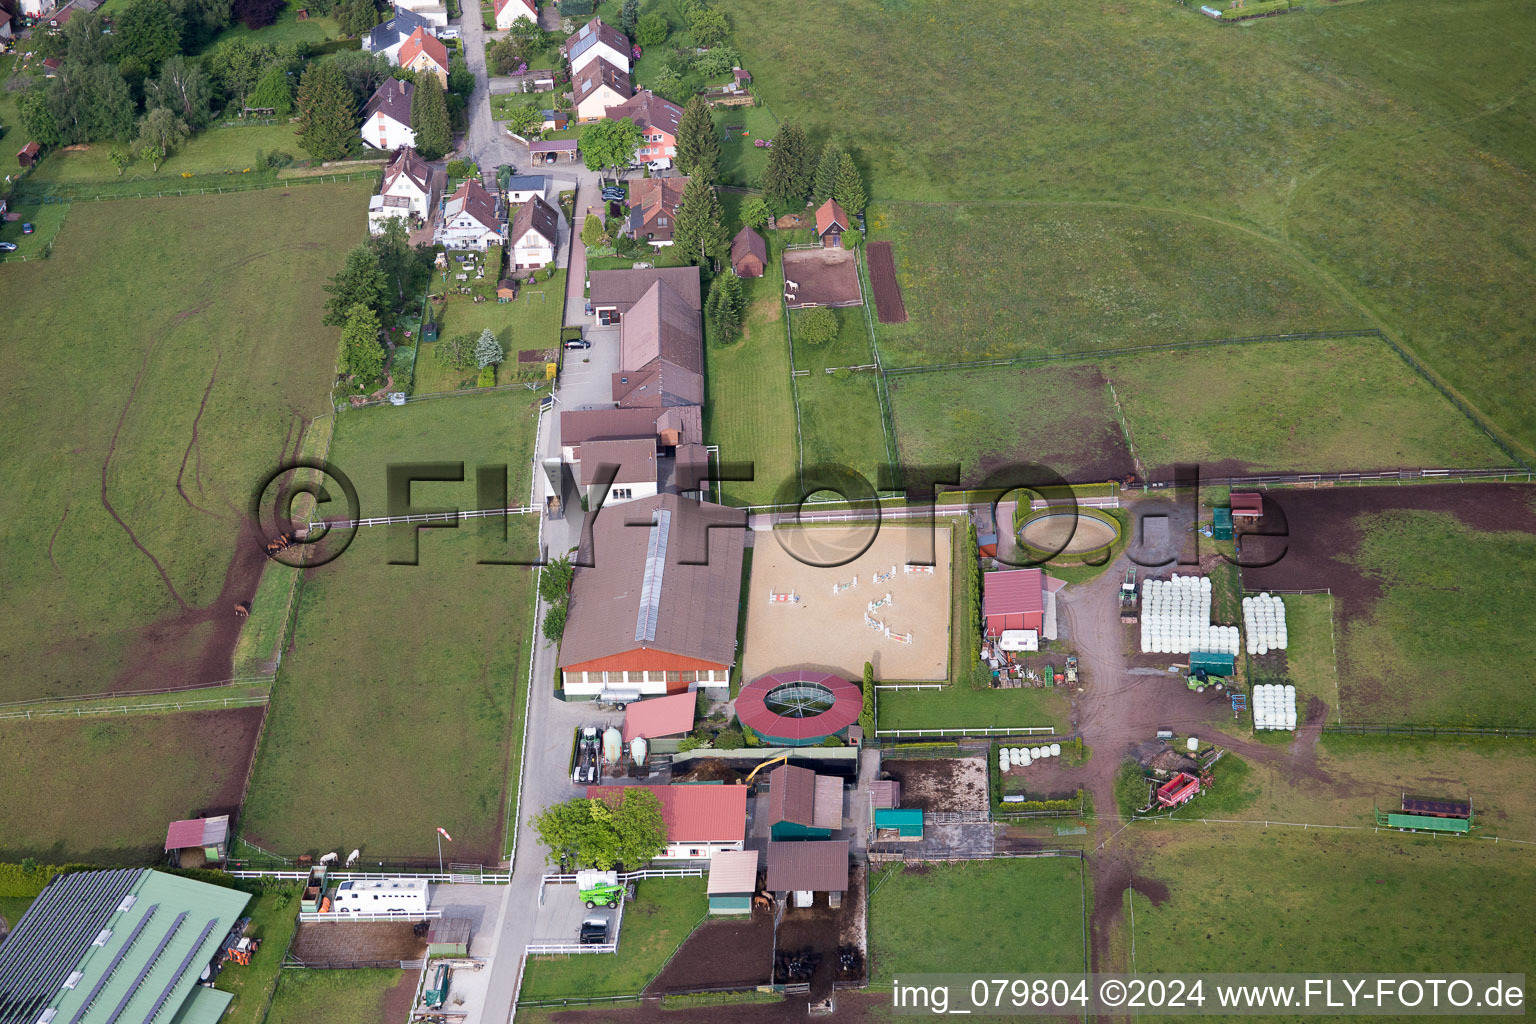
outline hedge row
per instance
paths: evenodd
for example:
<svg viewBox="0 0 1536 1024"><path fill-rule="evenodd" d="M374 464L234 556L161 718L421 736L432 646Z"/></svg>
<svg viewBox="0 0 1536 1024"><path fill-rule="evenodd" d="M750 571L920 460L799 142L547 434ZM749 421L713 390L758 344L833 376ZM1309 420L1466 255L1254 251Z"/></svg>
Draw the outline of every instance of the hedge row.
<svg viewBox="0 0 1536 1024"><path fill-rule="evenodd" d="M708 992L662 995L660 1006L664 1009L684 1009L707 1006L742 1004L756 1004L779 1003L785 999L781 993L752 990L730 992Z"/></svg>
<svg viewBox="0 0 1536 1024"><path fill-rule="evenodd" d="M28 861L23 863L0 863L0 898L13 899L35 899L56 875L78 871L93 870L94 866L85 864L43 865Z"/></svg>

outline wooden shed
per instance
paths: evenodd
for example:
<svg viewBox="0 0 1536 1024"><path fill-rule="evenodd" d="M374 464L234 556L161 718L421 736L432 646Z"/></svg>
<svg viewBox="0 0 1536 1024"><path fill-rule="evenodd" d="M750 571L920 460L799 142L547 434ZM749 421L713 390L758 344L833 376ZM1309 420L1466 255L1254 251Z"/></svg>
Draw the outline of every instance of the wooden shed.
<svg viewBox="0 0 1536 1024"><path fill-rule="evenodd" d="M40 145L35 141L30 141L21 148L17 155L18 163L21 167L26 168L31 166L40 158Z"/></svg>

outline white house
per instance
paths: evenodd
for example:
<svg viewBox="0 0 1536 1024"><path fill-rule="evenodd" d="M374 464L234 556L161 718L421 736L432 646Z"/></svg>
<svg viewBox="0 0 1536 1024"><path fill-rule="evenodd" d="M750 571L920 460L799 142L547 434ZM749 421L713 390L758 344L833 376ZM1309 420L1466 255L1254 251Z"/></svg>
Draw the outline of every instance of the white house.
<svg viewBox="0 0 1536 1024"><path fill-rule="evenodd" d="M437 232L437 240L448 249L472 249L482 251L505 241L497 202L479 181L471 179L464 182L444 205L442 221Z"/></svg>
<svg viewBox="0 0 1536 1024"><path fill-rule="evenodd" d="M438 34L436 28L419 15L403 7L396 6L390 19L378 25L361 39L361 48L366 52L383 55L391 65L399 65L398 54L401 46L418 27L430 33Z"/></svg>
<svg viewBox="0 0 1536 1024"><path fill-rule="evenodd" d="M573 76L593 60L600 58L619 68L625 75L631 71L631 48L629 39L619 30L608 25L599 18L595 18L563 42L561 50L570 63Z"/></svg>
<svg viewBox="0 0 1536 1024"><path fill-rule="evenodd" d="M397 914L403 916L423 914L429 909L429 891L426 879L401 877L388 879L354 879L340 882L333 903L333 911L338 914Z"/></svg>
<svg viewBox="0 0 1536 1024"><path fill-rule="evenodd" d="M428 25L438 29L446 27L448 23L448 12L442 0L396 0L397 9L402 8L416 15Z"/></svg>
<svg viewBox="0 0 1536 1024"><path fill-rule="evenodd" d="M537 269L554 262L558 239L558 213L541 198L534 197L522 204L512 219L509 238L511 248L510 263L513 270Z"/></svg>
<svg viewBox="0 0 1536 1024"><path fill-rule="evenodd" d="M11 17L10 13L0 8L0 39L9 40L12 36Z"/></svg>
<svg viewBox="0 0 1536 1024"><path fill-rule="evenodd" d="M411 123L411 111L415 85L410 82L388 79L375 92L363 109L363 121L360 133L365 143L380 150L391 151L404 147L414 147L416 139Z"/></svg>
<svg viewBox="0 0 1536 1024"><path fill-rule="evenodd" d="M529 175L510 177L504 190L509 206L520 206L534 198L544 198L548 180L542 176Z"/></svg>
<svg viewBox="0 0 1536 1024"><path fill-rule="evenodd" d="M386 169L380 191L370 199L369 216L370 233L376 235L382 233L386 222L394 218L416 218L424 222L429 219L434 205L434 174L429 164L410 147L402 147Z"/></svg>
<svg viewBox="0 0 1536 1024"><path fill-rule="evenodd" d="M20 0L19 10L22 17L35 18L39 17L45 12L53 9L56 5L54 0Z"/></svg>
<svg viewBox="0 0 1536 1024"><path fill-rule="evenodd" d="M495 26L498 31L508 31L519 18L527 18L537 27L539 20L538 13L533 0L494 0Z"/></svg>
<svg viewBox="0 0 1536 1024"><path fill-rule="evenodd" d="M686 861L711 860L717 853L743 850L746 825L746 787L737 785L683 785L643 786L645 791L654 794L659 801L668 839L665 849L656 859L663 861ZM585 796L617 803L631 786L587 786Z"/></svg>
<svg viewBox="0 0 1536 1024"><path fill-rule="evenodd" d="M578 481L590 507L607 507L654 496L658 493L657 448L655 438L588 441L581 446L582 458L577 465L579 476ZM600 477L612 474L606 496L601 492Z"/></svg>

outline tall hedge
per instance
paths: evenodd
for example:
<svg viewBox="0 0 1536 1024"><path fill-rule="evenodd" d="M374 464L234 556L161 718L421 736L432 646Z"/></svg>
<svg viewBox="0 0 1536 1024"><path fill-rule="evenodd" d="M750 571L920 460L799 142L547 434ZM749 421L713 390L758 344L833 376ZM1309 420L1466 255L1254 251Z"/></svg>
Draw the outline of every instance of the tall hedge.
<svg viewBox="0 0 1536 1024"><path fill-rule="evenodd" d="M95 866L83 864L51 865L10 863L0 863L0 898L13 899L35 899L56 875L78 871L93 870Z"/></svg>
<svg viewBox="0 0 1536 1024"><path fill-rule="evenodd" d="M983 634L981 614L981 576L977 533L974 523L968 521L961 551L963 562L965 593L965 614L970 624L970 635L968 639L971 668L977 667L980 662L980 639Z"/></svg>

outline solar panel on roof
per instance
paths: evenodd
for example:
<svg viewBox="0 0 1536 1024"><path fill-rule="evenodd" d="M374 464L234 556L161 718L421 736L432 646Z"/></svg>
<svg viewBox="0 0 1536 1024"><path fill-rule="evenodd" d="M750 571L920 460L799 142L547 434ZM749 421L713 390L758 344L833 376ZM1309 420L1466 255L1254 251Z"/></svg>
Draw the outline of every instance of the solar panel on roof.
<svg viewBox="0 0 1536 1024"><path fill-rule="evenodd" d="M659 606L664 575L671 514L670 510L658 508L653 513L653 521L648 542L647 557L641 588L641 595L634 640L638 642L655 642L659 615Z"/></svg>

